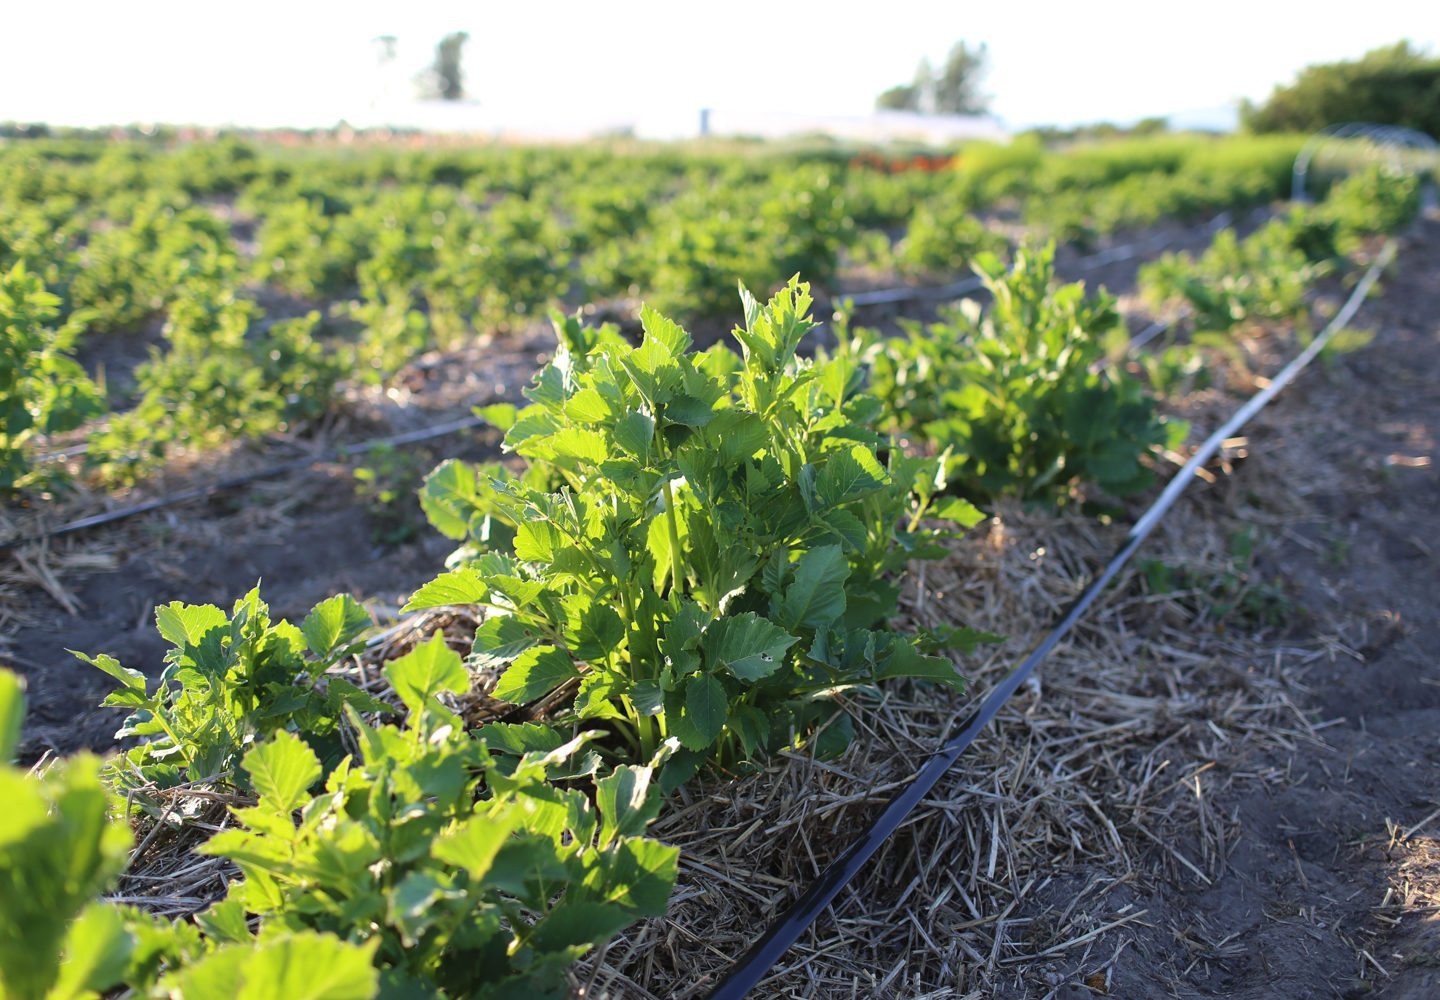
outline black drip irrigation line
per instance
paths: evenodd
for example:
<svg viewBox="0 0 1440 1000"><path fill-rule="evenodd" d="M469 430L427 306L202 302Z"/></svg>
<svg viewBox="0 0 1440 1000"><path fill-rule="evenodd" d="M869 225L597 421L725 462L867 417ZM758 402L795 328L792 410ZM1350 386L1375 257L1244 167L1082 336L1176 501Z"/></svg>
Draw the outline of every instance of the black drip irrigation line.
<svg viewBox="0 0 1440 1000"><path fill-rule="evenodd" d="M1263 408L1309 364L1354 315L1381 272L1395 256L1396 244L1392 239L1359 282L1341 310L1307 348L1282 369L1264 389L1251 398L1205 440L1136 523L1098 577L1068 606L1058 622L1026 659L1006 675L962 721L959 730L924 763L864 831L768 928L709 995L707 1000L741 1000L763 978L873 856L999 712L1001 708L1083 616L1193 480L1197 471L1246 423Z"/></svg>
<svg viewBox="0 0 1440 1000"><path fill-rule="evenodd" d="M140 514L208 496L254 482L278 477L294 471L303 470L328 461L340 460L353 453L362 453L386 446L406 445L455 433L485 424L485 418L472 416L447 423L379 439L372 439L358 444L337 446L318 455L294 459L258 470L171 494L128 507L101 513L69 522L49 531L30 536L0 540L0 552L9 551L24 545L54 538L119 521Z"/></svg>

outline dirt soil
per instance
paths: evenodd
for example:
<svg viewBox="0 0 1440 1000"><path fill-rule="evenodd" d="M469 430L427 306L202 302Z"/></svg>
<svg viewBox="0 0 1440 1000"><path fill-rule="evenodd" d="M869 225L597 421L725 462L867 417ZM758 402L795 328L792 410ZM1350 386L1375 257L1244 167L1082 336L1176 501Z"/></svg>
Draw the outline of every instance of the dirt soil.
<svg viewBox="0 0 1440 1000"><path fill-rule="evenodd" d="M1151 914L1108 975L1111 995L1281 998L1374 996L1419 1000L1440 997L1440 578L1440 256L1440 221L1430 220L1406 241L1378 299L1364 306L1356 324L1376 331L1372 344L1304 377L1282 398L1255 458L1289 480L1308 513L1279 528L1266 571L1289 582L1306 617L1292 638L1331 649L1305 672L1303 707L1318 724L1324 745L1261 753L1226 762L1232 772L1282 773L1283 779L1219 797L1212 809L1235 824L1235 838L1215 884L1159 884L1136 896ZM1087 988L1073 987L1057 996L1092 996Z"/></svg>

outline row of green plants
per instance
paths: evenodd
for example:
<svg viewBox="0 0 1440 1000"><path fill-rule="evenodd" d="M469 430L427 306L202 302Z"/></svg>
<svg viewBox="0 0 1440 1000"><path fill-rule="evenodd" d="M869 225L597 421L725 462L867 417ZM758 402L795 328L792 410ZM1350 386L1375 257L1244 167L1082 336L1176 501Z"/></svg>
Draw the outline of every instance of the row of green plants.
<svg viewBox="0 0 1440 1000"><path fill-rule="evenodd" d="M1054 152L1024 141L1008 147L973 144L942 168L891 173L833 147L759 152L695 149L487 149L421 152L264 151L231 141L168 150L154 145L73 141L15 141L0 147L0 270L22 266L55 300L42 328L7 334L6 351L24 358L37 338L53 342L50 357L82 355L99 337L147 336L154 354L134 376L48 372L71 383L68 395L105 400L116 416L94 422L88 470L108 486L129 485L179 450L306 429L317 415L339 403L341 382L383 381L422 350L454 344L476 333L522 328L556 304L635 296L684 321L725 316L736 281L769 292L775 275L800 273L829 289L852 264L919 282L945 280L1005 243L977 215L1021 216L1066 238L1280 195L1274 164L1291 155L1286 140L1172 138ZM1124 192L1120 204L1150 206L1077 230L1049 208L1068 198L1096 199L1132 182L1154 189L1150 197ZM0 445L14 464L0 491L54 487L55 469L39 473L16 441L28 428L2 424ZM1173 195L1179 184L1211 193L1204 205ZM31 314L10 312L4 329L36 321ZM26 440L74 429L68 418ZM1088 200L1078 210L1105 219ZM1251 178L1245 191L1224 178Z"/></svg>
<svg viewBox="0 0 1440 1000"><path fill-rule="evenodd" d="M677 870L677 851L644 836L668 793L697 777L745 774L781 748L835 755L857 735L854 715L884 683L962 685L953 657L997 638L960 627L908 634L894 631L900 578L912 560L936 557L998 497L1059 506L1088 491L1118 499L1149 484L1154 451L1177 444L1184 428L1163 418L1152 388L1122 358L1123 335L1112 298L1054 280L1054 246L1036 245L978 266L992 297L890 338L837 319L838 345L808 358L800 350L815 334L809 287L793 279L764 305L744 291L735 345L696 350L683 326L646 307L638 345L613 328L556 317L557 349L526 391L527 404L483 410L522 465L443 462L423 483L418 500L435 528L459 544L440 575L413 595L408 611L468 605L485 615L463 658L439 634L384 665L381 688L362 688L346 665L360 652L371 619L349 596L327 599L298 625L273 620L257 588L230 609L176 603L157 609L156 626L170 647L157 682L105 655L81 657L117 682L106 703L130 713L119 734L139 741L105 762L81 755L33 774L0 767L10 808L0 827L0 996L72 997L119 989L164 996L564 996L571 964L639 918L662 913ZM239 870L225 898L188 921L169 922L100 899L125 866L132 818L165 812L165 790L196 784L241 798L230 825L197 848ZM1362 178L1313 211L1299 233L1387 215L1354 212L1352 200L1375 196L1403 222L1410 199ZM0 672L0 759L11 756L20 730L20 684ZM477 686L526 720L468 724L464 712ZM1274 302L1254 315L1286 316Z"/></svg>
<svg viewBox="0 0 1440 1000"><path fill-rule="evenodd" d="M1417 215L1420 205L1420 182L1412 175L1395 173L1377 164L1337 183L1319 205L1295 207L1242 239L1233 229L1222 230L1202 255L1169 254L1141 268L1139 282L1142 293L1157 308L1182 306L1189 310L1197 336L1213 344L1224 344L1236 329L1277 321L1304 324L1308 310L1306 294L1312 285L1365 247L1366 240L1399 230Z"/></svg>

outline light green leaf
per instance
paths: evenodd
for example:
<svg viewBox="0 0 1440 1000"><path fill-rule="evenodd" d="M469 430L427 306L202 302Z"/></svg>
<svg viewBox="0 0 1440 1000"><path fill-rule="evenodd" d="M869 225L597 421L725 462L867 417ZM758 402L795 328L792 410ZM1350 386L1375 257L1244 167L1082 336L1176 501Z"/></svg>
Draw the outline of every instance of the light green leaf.
<svg viewBox="0 0 1440 1000"><path fill-rule="evenodd" d="M567 654L553 646L538 646L530 649L518 656L500 679L492 694L493 698L513 704L526 704L549 692L562 683L581 674Z"/></svg>
<svg viewBox="0 0 1440 1000"><path fill-rule="evenodd" d="M813 549L805 553L794 565L792 581L785 591L778 618L789 629L828 627L843 615L846 607L845 583L851 571L840 545L828 545Z"/></svg>
<svg viewBox="0 0 1440 1000"><path fill-rule="evenodd" d="M163 996L182 996L187 1000L313 1000L370 1000L378 994L379 974L373 963L381 938L376 935L363 945L349 944L330 934L307 931L273 938L250 945L234 944L222 947L165 978L160 984Z"/></svg>
<svg viewBox="0 0 1440 1000"><path fill-rule="evenodd" d="M564 549L569 544L564 535L552 524L547 521L527 521L517 527L514 545L514 553L516 557L527 562L548 563L554 559L557 552Z"/></svg>
<svg viewBox="0 0 1440 1000"><path fill-rule="evenodd" d="M514 815L508 811L502 811L494 815L473 815L434 841L431 853L436 860L465 872L475 883L483 880L490 871L496 856L514 830Z"/></svg>
<svg viewBox="0 0 1440 1000"><path fill-rule="evenodd" d="M549 445L553 450L557 464L580 467L597 465L610 456L605 436L598 431L571 427L558 431L549 438Z"/></svg>
<svg viewBox="0 0 1440 1000"><path fill-rule="evenodd" d="M426 476L419 492L420 504L432 526L448 538L459 540L467 537L470 517L478 496L478 490L474 468L467 463L452 459L440 464Z"/></svg>
<svg viewBox="0 0 1440 1000"><path fill-rule="evenodd" d="M669 356L674 357L681 355L687 350L692 341L691 335L673 321L662 315L651 306L642 306L640 317L645 339L656 342L663 347Z"/></svg>
<svg viewBox="0 0 1440 1000"><path fill-rule="evenodd" d="M476 631L471 655L468 662L470 668L478 671L503 666L538 642L536 630L510 614L495 614L485 619Z"/></svg>
<svg viewBox="0 0 1440 1000"><path fill-rule="evenodd" d="M469 689L470 678L459 656L446 645L443 633L437 631L430 641L416 646L406 655L386 664L383 673L413 716L417 716L431 703L433 698L441 692L462 693Z"/></svg>
<svg viewBox="0 0 1440 1000"><path fill-rule="evenodd" d="M228 619L224 611L214 605L185 605L179 601L155 608L156 626L161 635L174 646L198 645L205 635L213 629L226 627Z"/></svg>
<svg viewBox="0 0 1440 1000"><path fill-rule="evenodd" d="M113 657L106 654L99 654L93 658L83 653L73 650L66 650L74 656L95 667L122 684L123 688L145 695L147 684L144 674L138 670L125 668Z"/></svg>
<svg viewBox="0 0 1440 1000"><path fill-rule="evenodd" d="M307 790L320 779L322 772L320 761L313 750L297 736L285 731L278 731L272 739L257 745L244 756L243 766L261 800L276 812L289 814L310 798Z"/></svg>
<svg viewBox="0 0 1440 1000"><path fill-rule="evenodd" d="M608 420L610 413L609 405L601 393L591 387L578 392L568 400L565 406L566 415L571 419L586 424L597 424Z"/></svg>
<svg viewBox="0 0 1440 1000"><path fill-rule="evenodd" d="M401 611L407 612L454 605L468 605L482 603L488 598L489 589L474 569L460 568L442 574L416 591Z"/></svg>
<svg viewBox="0 0 1440 1000"><path fill-rule="evenodd" d="M323 660L342 653L361 632L372 624L372 619L368 611L347 593L332 597L318 604L302 622L301 629L310 651Z"/></svg>
<svg viewBox="0 0 1440 1000"><path fill-rule="evenodd" d="M627 452L643 463L648 461L655 428L654 419L647 414L637 411L631 411L616 424L613 432L616 443Z"/></svg>
<svg viewBox="0 0 1440 1000"><path fill-rule="evenodd" d="M602 817L599 845L602 849L617 837L642 835L650 822L657 816L661 803L660 797L652 793L653 768L619 765L610 774L596 782L596 803Z"/></svg>
<svg viewBox="0 0 1440 1000"><path fill-rule="evenodd" d="M946 497L936 504L931 514L936 518L951 521L967 529L971 528L985 519L986 515L969 501L956 497Z"/></svg>
<svg viewBox="0 0 1440 1000"><path fill-rule="evenodd" d="M515 422L518 411L514 404L504 403L498 403L474 408L473 412L480 417L502 432L508 432Z"/></svg>
<svg viewBox="0 0 1440 1000"><path fill-rule="evenodd" d="M125 975L135 944L134 938L126 931L124 919L119 911L109 904L97 902L89 904L70 928L66 938L64 959L56 984L46 995L46 1000L79 1000L103 993L120 984Z"/></svg>
<svg viewBox="0 0 1440 1000"><path fill-rule="evenodd" d="M19 740L25 709L24 685L20 678L11 671L0 669L0 765L12 760Z"/></svg>

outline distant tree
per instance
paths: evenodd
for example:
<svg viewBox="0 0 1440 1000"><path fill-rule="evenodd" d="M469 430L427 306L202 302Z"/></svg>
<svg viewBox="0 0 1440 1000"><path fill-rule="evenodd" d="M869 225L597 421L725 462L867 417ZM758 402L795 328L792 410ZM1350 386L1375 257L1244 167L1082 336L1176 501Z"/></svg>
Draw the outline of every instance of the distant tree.
<svg viewBox="0 0 1440 1000"><path fill-rule="evenodd" d="M898 85L890 88L880 94L876 100L876 108L883 110L915 111L919 109L919 89L913 85Z"/></svg>
<svg viewBox="0 0 1440 1000"><path fill-rule="evenodd" d="M1405 41L1369 52L1358 60L1312 65L1301 71L1293 84L1277 87L1263 104L1244 102L1241 121L1250 132L1314 131L1339 122L1362 121L1409 127L1440 138L1440 58L1430 56Z"/></svg>
<svg viewBox="0 0 1440 1000"><path fill-rule="evenodd" d="M462 31L446 34L438 44L434 64L420 76L419 80L423 98L456 101L465 97L462 67L463 48L468 39L468 33Z"/></svg>
<svg viewBox="0 0 1440 1000"><path fill-rule="evenodd" d="M940 72L935 78L933 87L935 112L944 114L975 115L987 113L989 107L989 96L983 93L980 87L988 62L988 48L984 42L972 50L963 40L952 47Z"/></svg>
<svg viewBox="0 0 1440 1000"><path fill-rule="evenodd" d="M989 97L981 92L980 85L988 59L988 50L984 43L973 49L962 41L952 46L943 66L937 74L927 59L921 61L912 84L891 87L877 97L876 106L881 109L947 114L983 114L988 111Z"/></svg>

